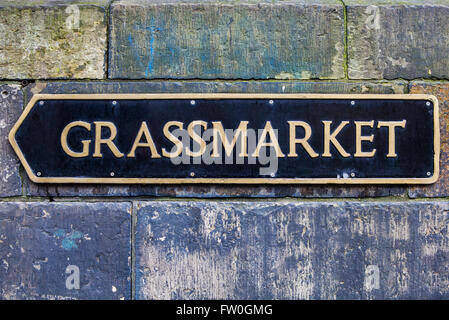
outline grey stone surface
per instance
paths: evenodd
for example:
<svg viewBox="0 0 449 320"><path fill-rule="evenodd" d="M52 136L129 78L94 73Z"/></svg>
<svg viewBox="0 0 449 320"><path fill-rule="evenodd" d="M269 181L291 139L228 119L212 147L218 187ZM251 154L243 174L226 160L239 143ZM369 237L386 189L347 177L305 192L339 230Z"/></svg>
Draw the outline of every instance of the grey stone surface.
<svg viewBox="0 0 449 320"><path fill-rule="evenodd" d="M344 16L342 3L338 0L256 1L180 1L176 0L162 1L122 0L111 3L111 32L109 70L109 77L116 79L314 79L344 79Z"/></svg>
<svg viewBox="0 0 449 320"><path fill-rule="evenodd" d="M106 14L109 4L109 0L101 0L81 1L77 0L61 1L43 0L21 1L0 0L0 64L0 79L101 79L106 76L107 25Z"/></svg>
<svg viewBox="0 0 449 320"><path fill-rule="evenodd" d="M339 81L247 81L240 80L232 81L163 81L159 80L145 81L118 81L111 80L107 81L91 81L49 82L39 81L26 87L26 91L28 95L29 100L33 94L42 93L118 93L364 93L401 94L406 92L408 81L347 81L343 80Z"/></svg>
<svg viewBox="0 0 449 320"><path fill-rule="evenodd" d="M409 88L410 93L423 94L431 94L436 96L439 102L440 128L440 175L438 181L431 185L421 185L411 186L408 192L409 196L413 198L422 197L449 197L449 82L423 81L415 81L410 83Z"/></svg>
<svg viewBox="0 0 449 320"><path fill-rule="evenodd" d="M1 202L0 210L0 299L129 299L131 292L131 268L130 264L131 250L130 238L131 226L131 203L91 203ZM79 274L79 288L76 278Z"/></svg>
<svg viewBox="0 0 449 320"><path fill-rule="evenodd" d="M68 197L85 196L136 196L220 198L227 197L303 197L307 198L316 197L368 197L391 196L404 196L406 192L405 186L389 185L382 186L368 185L351 186L289 185L137 185L66 185L34 184L25 176L25 191L27 195L34 196ZM124 81L108 81L104 82L39 82L26 87L26 92L29 100L36 93L162 93L183 93L187 92L208 93L303 93L382 93L395 94L404 93L407 83L403 81L398 81L386 83L380 82L348 81L323 82L309 81L296 82L292 81L272 81L268 82L254 81L150 81L143 82Z"/></svg>
<svg viewBox="0 0 449 320"><path fill-rule="evenodd" d="M449 78L449 61L447 57L447 49L449 45L449 26L446 22L449 18L449 2L445 0L429 0L423 1L409 0L397 2L391 1L345 0L347 11L348 35L348 55L349 63L348 70L350 79L392 79L403 78L407 79L426 78Z"/></svg>
<svg viewBox="0 0 449 320"><path fill-rule="evenodd" d="M449 299L449 231L448 226L449 202L168 202L162 202L136 202L135 207L137 216L136 235L136 299Z"/></svg>
<svg viewBox="0 0 449 320"><path fill-rule="evenodd" d="M0 84L0 197L17 196L22 194L22 185L19 170L20 165L19 161L11 147L8 138L9 132L19 117L23 109L24 97L19 85L15 84Z"/></svg>

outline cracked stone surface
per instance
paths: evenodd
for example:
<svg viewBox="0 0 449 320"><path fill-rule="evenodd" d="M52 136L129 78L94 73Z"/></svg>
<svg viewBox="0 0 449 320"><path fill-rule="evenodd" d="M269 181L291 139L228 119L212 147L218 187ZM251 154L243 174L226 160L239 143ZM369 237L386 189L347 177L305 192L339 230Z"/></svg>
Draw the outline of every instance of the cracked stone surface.
<svg viewBox="0 0 449 320"><path fill-rule="evenodd" d="M265 202L165 202L136 202L134 206L137 218L136 231L136 299L445 299L449 298L449 233L448 229L449 201L411 202L297 202L293 201Z"/></svg>

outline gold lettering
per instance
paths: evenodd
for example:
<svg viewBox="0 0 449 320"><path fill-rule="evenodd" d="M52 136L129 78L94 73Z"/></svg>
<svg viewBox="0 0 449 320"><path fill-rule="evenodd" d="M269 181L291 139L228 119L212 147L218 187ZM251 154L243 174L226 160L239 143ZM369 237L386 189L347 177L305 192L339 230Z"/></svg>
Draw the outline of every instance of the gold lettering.
<svg viewBox="0 0 449 320"><path fill-rule="evenodd" d="M227 156L230 156L236 144L238 138L240 135L241 143L241 148L240 152L239 157L248 157L247 150L247 129L248 121L241 121L232 139L230 144L227 138L222 124L219 120L215 122L212 122L213 126L213 148L212 157L219 157L218 150L218 135L220 135L221 140Z"/></svg>
<svg viewBox="0 0 449 320"><path fill-rule="evenodd" d="M128 157L135 157L135 152L136 148L141 147L149 147L151 152L151 158L159 158L161 157L158 153L153 140L150 133L146 121L142 122L142 123L134 142L131 150L127 156ZM143 134L145 137L146 142L140 142Z"/></svg>
<svg viewBox="0 0 449 320"><path fill-rule="evenodd" d="M305 122L301 121L288 121L289 125L289 131L290 138L289 136L290 151L287 157L297 157L298 155L296 152L296 144L301 144L310 156L310 157L314 158L319 156L312 148L308 142L312 134L312 130L309 124ZM305 133L303 138L299 139L296 138L296 126L300 126L304 129Z"/></svg>
<svg viewBox="0 0 449 320"><path fill-rule="evenodd" d="M396 127L400 127L405 128L406 124L406 120L401 120L403 121L379 121L377 127L379 128L384 127L388 127L389 135L389 144L387 157L397 157L397 155L395 151L395 129Z"/></svg>
<svg viewBox="0 0 449 320"><path fill-rule="evenodd" d="M183 148L183 145L181 141L175 136L169 130L171 126L176 126L181 130L183 130L183 124L182 122L174 121L170 121L165 124L165 125L163 129L164 134L170 141L174 143L176 147L176 151L172 152L167 152L165 148L162 148L162 152L163 156L170 158L174 158L179 156L182 152Z"/></svg>
<svg viewBox="0 0 449 320"><path fill-rule="evenodd" d="M61 137L60 136L61 145L65 153L72 157L76 158L87 157L89 153L89 146L91 142L91 140L82 140L81 142L83 146L82 152L76 152L72 150L68 147L67 141L67 137L69 132L72 128L77 126L82 127L90 131L92 126L88 123L83 121L75 121L70 123L62 130Z"/></svg>
<svg viewBox="0 0 449 320"><path fill-rule="evenodd" d="M280 148L277 138L273 129L270 121L267 121L265 126L262 132L261 137L252 156L253 157L259 157L260 149L265 146L268 147L274 147L276 154L277 157L285 157ZM269 133L271 142L266 142L267 133L268 135Z"/></svg>
<svg viewBox="0 0 449 320"><path fill-rule="evenodd" d="M115 138L117 133L117 129L115 125L111 122L99 121L95 121L95 151L92 157L102 157L101 148L101 144L106 144L114 155L115 157L120 158L124 156L124 154L120 152L116 146L113 142ZM110 136L107 138L101 138L102 132L102 127L107 127L110 131Z"/></svg>
<svg viewBox="0 0 449 320"><path fill-rule="evenodd" d="M347 153L336 139L336 137L341 130L350 122L348 121L342 121L338 127L337 127L331 135L330 130L330 126L332 123L332 121L321 121L324 125L324 151L322 155L324 157L330 157L332 156L330 152L330 143L332 143L338 151L343 157L348 157L351 155Z"/></svg>
<svg viewBox="0 0 449 320"><path fill-rule="evenodd" d="M207 122L200 120L196 120L191 122L188 126L188 132L191 138L200 145L200 150L195 152L191 151L189 147L186 148L186 154L187 156L196 157L200 157L206 150L206 144L204 140L195 132L194 127L198 125L204 127L202 128L207 129Z"/></svg>
<svg viewBox="0 0 449 320"><path fill-rule="evenodd" d="M371 150L373 151L367 152L363 152L362 149L362 141L366 141L373 142L374 136L375 135L366 136L362 136L362 127L364 126L368 126L372 128L373 128L374 124L374 120L370 121L354 121L354 122L356 126L356 153L355 151L354 157L373 157L376 152L376 149Z"/></svg>

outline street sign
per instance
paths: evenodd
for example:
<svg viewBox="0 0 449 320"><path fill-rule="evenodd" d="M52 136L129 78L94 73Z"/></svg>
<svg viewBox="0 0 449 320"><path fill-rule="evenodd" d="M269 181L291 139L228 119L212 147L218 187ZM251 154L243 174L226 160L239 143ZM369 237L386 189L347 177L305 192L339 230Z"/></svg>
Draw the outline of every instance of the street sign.
<svg viewBox="0 0 449 320"><path fill-rule="evenodd" d="M329 183L354 184L379 183L432 183L437 180L439 169L439 137L438 102L433 95L345 95L323 94L35 94L10 133L9 140L31 180L40 183L304 183L325 184Z"/></svg>

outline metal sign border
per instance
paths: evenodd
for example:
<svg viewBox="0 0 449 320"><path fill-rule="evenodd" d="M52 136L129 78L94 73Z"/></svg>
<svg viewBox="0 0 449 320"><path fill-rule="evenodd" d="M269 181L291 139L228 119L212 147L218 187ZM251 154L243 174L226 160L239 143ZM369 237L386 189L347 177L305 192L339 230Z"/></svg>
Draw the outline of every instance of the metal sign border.
<svg viewBox="0 0 449 320"><path fill-rule="evenodd" d="M440 141L439 110L438 100L434 95L418 94L276 94L260 93L256 94L246 93L164 93L133 94L129 93L125 94L107 93L105 94L35 94L28 103L23 112L9 133L9 141L31 180L36 183L57 183L61 184L72 183L113 184L233 184L430 184L436 182L439 176ZM434 173L427 178L325 178L197 178L193 177L189 178L111 178L55 177L38 177L32 170L19 147L15 138L17 131L38 100L76 100L143 100L166 99L293 99L327 99L380 100L427 100L432 102L434 107Z"/></svg>

